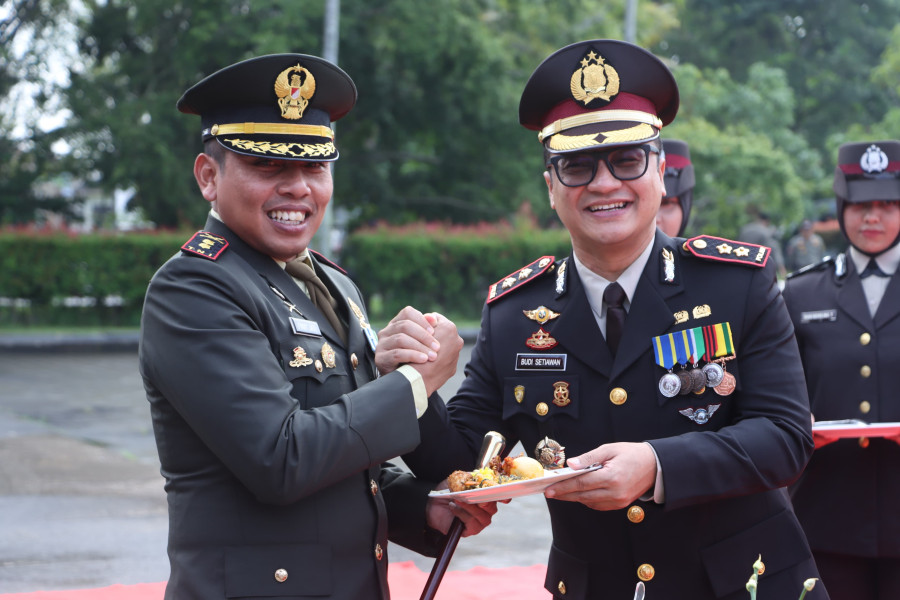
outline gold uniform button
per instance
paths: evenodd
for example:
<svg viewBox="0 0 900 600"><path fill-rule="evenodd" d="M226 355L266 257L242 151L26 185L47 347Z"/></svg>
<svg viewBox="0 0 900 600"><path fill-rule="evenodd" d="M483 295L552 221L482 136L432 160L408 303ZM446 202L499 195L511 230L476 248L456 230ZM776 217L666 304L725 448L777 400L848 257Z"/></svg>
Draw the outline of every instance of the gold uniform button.
<svg viewBox="0 0 900 600"><path fill-rule="evenodd" d="M559 592L562 596L566 594L566 586L564 582L565 581L560 580L557 587Z"/></svg>
<svg viewBox="0 0 900 600"><path fill-rule="evenodd" d="M707 245L706 241L702 240L696 240L692 243L695 248L700 249L704 249L708 246Z"/></svg>
<svg viewBox="0 0 900 600"><path fill-rule="evenodd" d="M376 544L375 549L375 557L378 561L382 560L383 556L383 550L380 544Z"/></svg>
<svg viewBox="0 0 900 600"><path fill-rule="evenodd" d="M865 449L869 447L870 443L870 441L868 437L860 437L858 441L860 447Z"/></svg>
<svg viewBox="0 0 900 600"><path fill-rule="evenodd" d="M545 416L549 412L549 408L547 404L543 402L537 404L536 409L537 414L541 416Z"/></svg>
<svg viewBox="0 0 900 600"><path fill-rule="evenodd" d="M373 496L378 494L378 485L376 481L372 480L370 480L370 489Z"/></svg>
<svg viewBox="0 0 900 600"><path fill-rule="evenodd" d="M859 406L859 409L861 413L866 414L870 412L871 408L871 404L867 401L862 401Z"/></svg>
<svg viewBox="0 0 900 600"><path fill-rule="evenodd" d="M621 405L625 403L627 399L627 392L623 388L617 387L611 390L609 396L611 402L615 405Z"/></svg>
<svg viewBox="0 0 900 600"><path fill-rule="evenodd" d="M654 578L655 574L655 569L651 564L644 563L638 567L637 574L641 581L648 582Z"/></svg>
<svg viewBox="0 0 900 600"><path fill-rule="evenodd" d="M323 370L323 365L321 361L317 359L314 365L317 372L321 373Z"/></svg>
<svg viewBox="0 0 900 600"><path fill-rule="evenodd" d="M274 577L277 582L282 583L286 581L288 577L288 573L286 569L280 568L275 571Z"/></svg>
<svg viewBox="0 0 900 600"><path fill-rule="evenodd" d="M352 367L355 371L357 369L359 362L357 355L354 353L352 353L350 358Z"/></svg>
<svg viewBox="0 0 900 600"><path fill-rule="evenodd" d="M860 344L864 346L869 344L871 340L871 335L867 332L862 333L859 338Z"/></svg>
<svg viewBox="0 0 900 600"><path fill-rule="evenodd" d="M863 378L868 378L871 374L872 370L870 366L868 365L863 365L860 370L860 373Z"/></svg>
<svg viewBox="0 0 900 600"><path fill-rule="evenodd" d="M645 516L644 510L640 506L634 505L629 507L627 511L627 517L630 522L635 523L639 523L643 521Z"/></svg>

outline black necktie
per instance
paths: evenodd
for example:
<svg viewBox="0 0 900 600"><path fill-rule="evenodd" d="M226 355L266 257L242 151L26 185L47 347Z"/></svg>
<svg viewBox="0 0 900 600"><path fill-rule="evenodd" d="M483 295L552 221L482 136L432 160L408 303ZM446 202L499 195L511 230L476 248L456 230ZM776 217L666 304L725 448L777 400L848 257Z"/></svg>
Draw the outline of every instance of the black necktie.
<svg viewBox="0 0 900 600"><path fill-rule="evenodd" d="M622 287L616 281L607 286L603 295L603 299L607 306L606 321L606 337L607 343L612 353L616 353L624 328L626 313L624 306L626 295Z"/></svg>
<svg viewBox="0 0 900 600"><path fill-rule="evenodd" d="M311 301L316 305L339 335L342 341L346 344L347 338L346 328L340 320L336 313L337 303L325 285L310 266L300 259L296 259L286 264L285 269L287 273L305 282Z"/></svg>
<svg viewBox="0 0 900 600"><path fill-rule="evenodd" d="M878 265L874 258L870 258L869 262L861 274L860 273L860 278L863 279L871 275L874 275L880 277L889 277L889 275L881 270Z"/></svg>

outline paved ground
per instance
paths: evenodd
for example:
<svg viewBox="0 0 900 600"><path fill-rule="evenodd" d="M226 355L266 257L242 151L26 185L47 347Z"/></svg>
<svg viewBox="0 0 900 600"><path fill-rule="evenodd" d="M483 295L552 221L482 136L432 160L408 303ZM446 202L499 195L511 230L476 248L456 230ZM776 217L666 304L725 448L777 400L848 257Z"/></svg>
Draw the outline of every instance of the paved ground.
<svg viewBox="0 0 900 600"><path fill-rule="evenodd" d="M167 530L165 498L146 402L137 369L137 354L127 337L110 340L11 340L0 337L0 593L101 587L117 583L128 584L164 581L169 574L165 551ZM542 496L536 495L502 505L493 525L476 538L462 539L449 569L464 570L477 566L500 567L545 564L550 541L549 522ZM413 561L424 571L430 571L433 560L392 545L392 562ZM458 387L464 362L472 348L465 346L458 375L441 390L446 398Z"/></svg>

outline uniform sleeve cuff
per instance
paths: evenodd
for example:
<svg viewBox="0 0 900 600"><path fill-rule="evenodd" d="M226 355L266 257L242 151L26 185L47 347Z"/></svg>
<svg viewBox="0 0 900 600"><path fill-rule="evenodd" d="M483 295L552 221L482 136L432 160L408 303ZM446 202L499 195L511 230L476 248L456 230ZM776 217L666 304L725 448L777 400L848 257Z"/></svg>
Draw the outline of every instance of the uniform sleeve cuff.
<svg viewBox="0 0 900 600"><path fill-rule="evenodd" d="M427 394L423 378L419 372L413 367L409 365L403 365L396 369L396 370L404 375L409 381L412 389L416 412L417 419L421 417L425 412L428 406Z"/></svg>
<svg viewBox="0 0 900 600"><path fill-rule="evenodd" d="M651 444L647 443L653 452L656 462L656 477L654 487L650 489L647 493L639 498L641 501L652 501L658 504L663 504L665 501L665 494L662 475L661 465L655 449Z"/></svg>

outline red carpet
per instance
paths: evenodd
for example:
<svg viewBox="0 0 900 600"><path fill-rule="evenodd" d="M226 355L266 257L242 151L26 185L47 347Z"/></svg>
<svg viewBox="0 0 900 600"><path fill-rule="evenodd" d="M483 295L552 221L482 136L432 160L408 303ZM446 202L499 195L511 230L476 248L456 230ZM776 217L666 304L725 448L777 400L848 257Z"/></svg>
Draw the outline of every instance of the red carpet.
<svg viewBox="0 0 900 600"><path fill-rule="evenodd" d="M535 565L530 567L515 567L500 569L477 567L467 571L448 571L443 578L435 600L547 600L551 596L543 588L545 565ZM0 594L0 600L162 600L165 587L165 582L132 585L117 585L93 589L5 594ZM389 570L389 583L393 600L418 600L429 575L418 569L413 562L391 563Z"/></svg>

